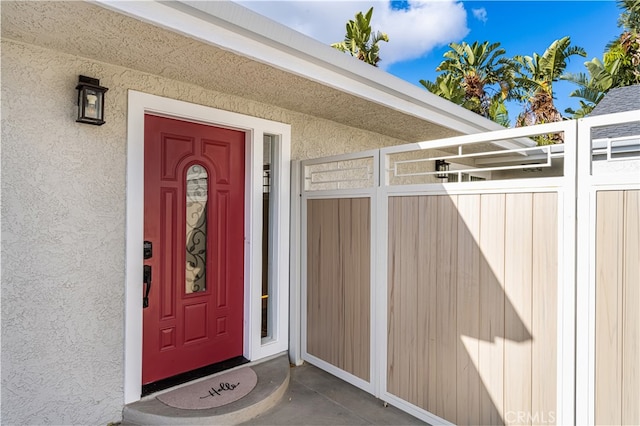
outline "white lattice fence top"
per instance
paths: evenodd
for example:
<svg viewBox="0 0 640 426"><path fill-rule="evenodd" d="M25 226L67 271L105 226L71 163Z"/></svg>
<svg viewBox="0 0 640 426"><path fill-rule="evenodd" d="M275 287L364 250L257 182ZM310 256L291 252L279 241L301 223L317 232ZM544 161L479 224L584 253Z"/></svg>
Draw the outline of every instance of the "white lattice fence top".
<svg viewBox="0 0 640 426"><path fill-rule="evenodd" d="M335 160L327 159L323 162L308 164L304 164L304 191L311 191L368 188L373 188L376 183L374 168L375 164L373 155L368 157L339 159Z"/></svg>
<svg viewBox="0 0 640 426"><path fill-rule="evenodd" d="M590 173L599 175L628 174L640 170L640 134L619 134L620 126L630 129L638 128L628 124L640 123L640 111L621 113L526 127L521 127L431 141L427 141L383 148L378 150L303 161L304 192L352 190L361 191L381 186L400 188L404 186L458 184L492 180L498 186L510 185L506 181L521 181L522 185L531 186L536 178L548 178L569 179L575 174L577 152L585 156L582 162L589 163ZM588 129L579 134L578 126Z"/></svg>

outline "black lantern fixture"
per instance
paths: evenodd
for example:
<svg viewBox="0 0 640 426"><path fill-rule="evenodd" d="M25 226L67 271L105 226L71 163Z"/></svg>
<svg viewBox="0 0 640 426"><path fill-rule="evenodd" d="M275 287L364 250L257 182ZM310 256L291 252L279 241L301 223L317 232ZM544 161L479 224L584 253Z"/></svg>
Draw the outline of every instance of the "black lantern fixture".
<svg viewBox="0 0 640 426"><path fill-rule="evenodd" d="M449 168L449 163L448 163L444 160L435 160L435 171L440 172L435 175L439 179L444 179L448 178L448 174Z"/></svg>
<svg viewBox="0 0 640 426"><path fill-rule="evenodd" d="M76 88L78 91L78 117L76 122L98 125L102 125L105 123L104 118L104 96L108 88L100 86L100 81L97 79L80 75L78 84Z"/></svg>

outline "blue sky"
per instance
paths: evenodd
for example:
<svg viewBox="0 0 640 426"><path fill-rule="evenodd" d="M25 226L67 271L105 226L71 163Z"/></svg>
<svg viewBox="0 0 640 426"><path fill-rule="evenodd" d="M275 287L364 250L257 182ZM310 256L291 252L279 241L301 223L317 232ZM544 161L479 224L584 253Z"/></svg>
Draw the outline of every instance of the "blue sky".
<svg viewBox="0 0 640 426"><path fill-rule="evenodd" d="M571 57L568 69L571 73L585 72L584 62L594 57L601 58L606 44L621 33L616 23L621 11L614 0L532 1L502 1L408 0L390 2L386 0L291 1L283 0L237 0L242 5L327 44L343 40L345 21L353 18L355 13L374 7L372 26L389 34L390 42L381 44L381 68L394 75L420 87L419 79L435 80L438 74L435 70L450 42L499 41L509 55L530 55L534 52L541 54L554 40L570 35L573 44L585 48L587 58ZM578 99L567 97L576 86L571 83L562 81L555 84L557 108L562 112L568 107L578 108ZM519 111L511 110L510 114L513 120Z"/></svg>
<svg viewBox="0 0 640 426"><path fill-rule="evenodd" d="M480 41L500 42L508 56L521 55L531 55L535 52L542 54L554 40L567 36L571 37L572 44L584 48L588 57L573 56L569 61L568 70L573 73L586 72L583 63L595 57L601 59L607 43L621 33L616 23L620 12L614 1L474 1L464 3L468 12L467 23L470 32L461 40L469 42ZM400 62L388 66L387 71L405 80L417 84L420 79L434 80L439 73L435 71L448 47L444 46L433 50L420 59ZM578 108L578 98L569 98L569 94L577 87L573 84L565 81L554 83L557 107L562 112L568 107ZM486 21L474 17L473 10L484 11L482 15ZM515 117L515 111L510 114Z"/></svg>

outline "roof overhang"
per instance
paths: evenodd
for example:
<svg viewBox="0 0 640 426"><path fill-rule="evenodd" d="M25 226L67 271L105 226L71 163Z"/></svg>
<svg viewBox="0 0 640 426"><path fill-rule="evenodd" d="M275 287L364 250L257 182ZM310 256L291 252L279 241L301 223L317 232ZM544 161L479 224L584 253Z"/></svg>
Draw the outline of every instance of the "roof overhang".
<svg viewBox="0 0 640 426"><path fill-rule="evenodd" d="M391 136L409 142L502 129L499 125L416 86L360 61L230 1L192 2L124 1L99 0L91 2L2 2L2 33L4 37L196 84L204 88L232 94Z"/></svg>
<svg viewBox="0 0 640 426"><path fill-rule="evenodd" d="M405 113L414 115L464 134L490 130L500 130L501 126L461 107L381 70L359 61L332 48L230 1L179 1L158 3L154 1L136 2L125 2L114 0L96 0L100 4L236 53L300 76Z"/></svg>

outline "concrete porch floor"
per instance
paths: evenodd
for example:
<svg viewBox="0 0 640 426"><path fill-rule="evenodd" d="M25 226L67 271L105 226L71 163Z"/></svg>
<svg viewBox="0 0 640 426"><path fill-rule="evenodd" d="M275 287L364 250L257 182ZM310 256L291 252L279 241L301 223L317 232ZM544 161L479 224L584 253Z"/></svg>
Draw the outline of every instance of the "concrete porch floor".
<svg viewBox="0 0 640 426"><path fill-rule="evenodd" d="M277 405L257 417L242 424L247 425L422 425L427 424L420 420L390 405L385 408L382 401L369 394L314 366L307 363L301 366L291 368L289 386L282 399Z"/></svg>
<svg viewBox="0 0 640 426"><path fill-rule="evenodd" d="M271 360L254 364L244 364L251 366L258 376L258 383L253 391L243 398L222 407L202 410L186 410L174 408L164 404L151 395L126 406L123 411L122 426L137 425L226 425L234 424L253 425L417 425L426 423L390 405L386 407L382 401L352 385L312 365L306 363L299 367L290 367L287 355L283 354Z"/></svg>

